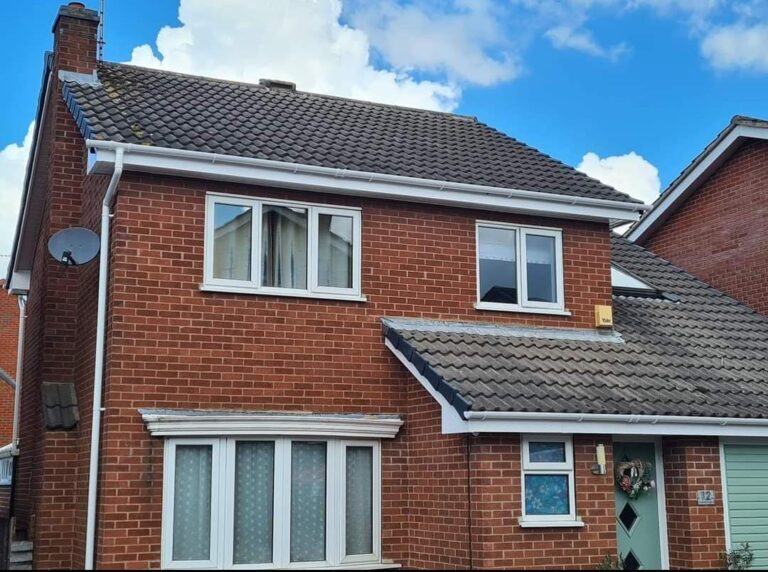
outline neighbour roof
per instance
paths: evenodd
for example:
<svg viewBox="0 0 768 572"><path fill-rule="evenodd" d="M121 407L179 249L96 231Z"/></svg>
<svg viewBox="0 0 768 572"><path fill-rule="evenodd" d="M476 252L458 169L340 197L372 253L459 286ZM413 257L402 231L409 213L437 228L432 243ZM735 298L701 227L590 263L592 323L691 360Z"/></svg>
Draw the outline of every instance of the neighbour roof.
<svg viewBox="0 0 768 572"><path fill-rule="evenodd" d="M518 335L503 327L488 326L471 331L446 322L441 330L431 322L420 328L416 321L384 320L385 335L425 377L459 410L613 414L768 418L768 319L703 283L659 257L622 238L613 237L613 259L623 267L668 294L670 298L614 296L614 326L623 343L613 339L564 339L543 329L539 337Z"/></svg>
<svg viewBox="0 0 768 572"><path fill-rule="evenodd" d="M46 429L51 430L69 430L74 428L79 421L79 412L74 384L72 383L42 383L42 393L44 408L44 414Z"/></svg>
<svg viewBox="0 0 768 572"><path fill-rule="evenodd" d="M733 117L729 123L691 162L670 184L653 203L652 208L645 212L641 219L633 224L625 234L631 240L643 243L664 220L673 214L689 195L693 192L724 162L750 137L768 139L768 121L751 117L738 115Z"/></svg>
<svg viewBox="0 0 768 572"><path fill-rule="evenodd" d="M105 62L98 68L98 83L65 80L63 94L86 138L207 152L360 171L635 203L640 202L470 117L420 110L264 86L187 75Z"/></svg>

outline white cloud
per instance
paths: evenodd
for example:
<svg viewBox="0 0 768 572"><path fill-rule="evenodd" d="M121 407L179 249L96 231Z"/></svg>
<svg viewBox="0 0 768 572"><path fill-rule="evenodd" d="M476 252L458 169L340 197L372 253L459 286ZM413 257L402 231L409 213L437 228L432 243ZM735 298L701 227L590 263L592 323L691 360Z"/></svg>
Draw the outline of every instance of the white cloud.
<svg viewBox="0 0 768 572"><path fill-rule="evenodd" d="M457 106L461 88L454 82L420 80L403 70L383 69L372 64L369 39L365 32L340 23L342 5L340 0L255 1L251 0L181 0L179 12L180 27L163 27L156 39L157 57L148 44L133 49L131 64L242 81L254 82L261 78L292 80L302 90L431 109L451 110Z"/></svg>
<svg viewBox="0 0 768 572"><path fill-rule="evenodd" d="M34 121L29 127L21 145L14 143L9 144L0 151L0 230L0 255L7 255L11 253L26 169L27 162L34 132ZM0 279L5 277L7 258L3 257L0 260Z"/></svg>
<svg viewBox="0 0 768 572"><path fill-rule="evenodd" d="M768 72L768 24L758 24L751 26L740 24L735 24L728 26L718 27L710 31L703 40L701 47L702 54L714 68L720 71L743 70L761 72Z"/></svg>
<svg viewBox="0 0 768 572"><path fill-rule="evenodd" d="M393 0L374 3L354 3L349 17L355 26L365 31L371 43L389 63L401 70L417 69L445 75L454 79L480 85L489 85L513 79L521 73L522 68L502 24L505 13L501 4L487 0L455 0L450 3L423 2L419 5L413 4L403 5Z"/></svg>
<svg viewBox="0 0 768 572"><path fill-rule="evenodd" d="M576 28L567 24L563 24L549 29L544 35L550 40L554 47L561 49L573 49L593 56L607 59L611 61L617 61L619 57L627 51L627 45L622 43L609 47L605 47L598 44L589 30Z"/></svg>
<svg viewBox="0 0 768 572"><path fill-rule="evenodd" d="M646 203L651 203L657 198L661 189L661 184L657 168L641 156L634 152L630 152L624 155L601 158L594 152L588 152L577 167L578 170L614 188Z"/></svg>

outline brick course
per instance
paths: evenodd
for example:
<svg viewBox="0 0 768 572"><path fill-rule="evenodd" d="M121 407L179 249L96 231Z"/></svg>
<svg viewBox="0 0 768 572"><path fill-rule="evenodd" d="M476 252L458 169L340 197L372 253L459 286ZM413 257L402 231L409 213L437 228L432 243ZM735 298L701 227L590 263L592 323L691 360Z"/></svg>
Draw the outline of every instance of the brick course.
<svg viewBox="0 0 768 572"><path fill-rule="evenodd" d="M645 241L644 246L713 286L762 313L768 313L768 197L768 141L749 141L723 164Z"/></svg>

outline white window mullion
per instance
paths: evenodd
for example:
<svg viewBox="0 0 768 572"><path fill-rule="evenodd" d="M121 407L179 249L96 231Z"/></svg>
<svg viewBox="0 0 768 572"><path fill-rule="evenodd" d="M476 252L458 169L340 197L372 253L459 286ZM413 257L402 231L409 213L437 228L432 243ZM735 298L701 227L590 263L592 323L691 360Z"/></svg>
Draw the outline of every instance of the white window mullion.
<svg viewBox="0 0 768 572"><path fill-rule="evenodd" d="M252 208L253 217L252 226L252 247L251 251L252 257L252 261L251 276L252 280L251 285L255 288L260 288L262 283L262 266L261 262L262 258L262 206L260 202L256 202Z"/></svg>
<svg viewBox="0 0 768 572"><path fill-rule="evenodd" d="M327 490L327 501L326 524L327 529L326 540L327 563L332 566L337 566L341 560L340 532L342 528L343 518L341 511L342 481L341 469L343 454L341 442L337 440L328 441Z"/></svg>
<svg viewBox="0 0 768 572"><path fill-rule="evenodd" d="M275 528L274 552L275 556L275 565L279 568L286 568L290 563L290 525L291 503L291 488L290 484L291 474L291 439L278 439L275 446L280 452L276 451L275 498L274 506L275 516L274 524ZM279 455L280 462L276 463Z"/></svg>
<svg viewBox="0 0 768 572"><path fill-rule="evenodd" d="M316 207L308 207L308 242L307 246L308 254L307 269L308 275L307 279L309 292L313 292L317 290L319 286L318 281L318 259L319 255L318 240L319 223L318 220L319 212Z"/></svg>

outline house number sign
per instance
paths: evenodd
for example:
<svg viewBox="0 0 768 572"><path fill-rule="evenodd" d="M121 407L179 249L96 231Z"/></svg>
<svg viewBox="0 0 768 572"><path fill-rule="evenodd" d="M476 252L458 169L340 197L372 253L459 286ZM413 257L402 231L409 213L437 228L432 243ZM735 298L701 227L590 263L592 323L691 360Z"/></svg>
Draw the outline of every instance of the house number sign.
<svg viewBox="0 0 768 572"><path fill-rule="evenodd" d="M698 505L715 505L715 495L714 491L708 490L701 490L697 492L697 501Z"/></svg>

